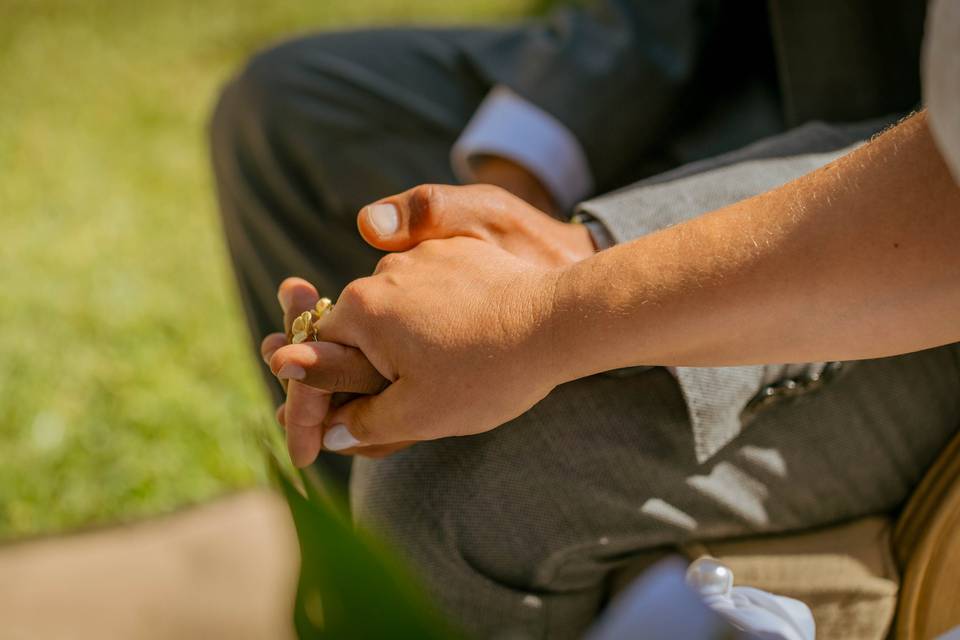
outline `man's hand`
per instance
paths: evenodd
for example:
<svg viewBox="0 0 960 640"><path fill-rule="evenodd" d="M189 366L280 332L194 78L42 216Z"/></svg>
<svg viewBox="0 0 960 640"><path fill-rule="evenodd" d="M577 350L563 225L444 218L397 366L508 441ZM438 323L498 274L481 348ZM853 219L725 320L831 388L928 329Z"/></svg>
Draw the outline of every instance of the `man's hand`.
<svg viewBox="0 0 960 640"><path fill-rule="evenodd" d="M323 441L325 448L336 450L479 433L496 427L523 413L541 399L560 381L551 377L558 369L550 336L554 287L560 270L525 261L491 243L468 237L426 241L407 252L385 256L373 276L356 280L345 289L333 311L321 320L319 331L323 339L359 349L391 384L379 394L357 398L331 411L324 422L326 429ZM271 366L287 361L288 346L275 353ZM322 360L313 366L318 371L336 368ZM457 195L451 191L445 196L449 205L457 204Z"/></svg>
<svg viewBox="0 0 960 640"><path fill-rule="evenodd" d="M387 382L358 350L331 343L312 342L289 346L290 359L272 369L284 385L287 392L287 401L278 407L276 415L278 422L286 429L288 448L293 462L298 466L307 466L315 460L321 448L322 423L330 406L334 391L354 394L373 393L382 389ZM292 321L305 310L312 309L319 298L316 289L309 283L299 278L289 278L280 285L277 295L283 310L285 331L289 331ZM268 365L278 349L287 345L287 333L274 333L265 337L261 344L261 355ZM315 372L312 367L302 366L322 360L330 366L323 372ZM389 452L370 449L365 455L382 455Z"/></svg>
<svg viewBox="0 0 960 640"><path fill-rule="evenodd" d="M374 247L391 252L407 251L425 240L450 238L458 236L474 238L494 244L525 261L547 267L563 267L588 257L596 252L589 232L583 225L561 222L546 215L526 202L501 188L489 185L454 187L442 185L421 185L401 194L383 199L364 208L358 216L358 227L363 238Z"/></svg>
<svg viewBox="0 0 960 640"><path fill-rule="evenodd" d="M558 222L502 189L485 185L457 188L426 185L368 206L358 215L358 225L364 238L375 247L394 252L405 251L426 240L460 236L478 239L496 245L526 261L546 268L562 266L593 255L594 247L585 227ZM288 444L294 462L302 466L311 463L320 450L321 424L329 408L331 392L374 393L388 383L368 362L365 368L358 359L363 357L358 350L327 343L306 343L283 348L287 338L282 334L272 334L264 339L261 349L264 358L281 380L288 381L288 400L278 409L277 418L287 429ZM292 277L282 284L278 296L284 306L286 325L302 311L311 308L319 296L309 283ZM372 456L386 455L406 446L399 444L351 449L344 452Z"/></svg>

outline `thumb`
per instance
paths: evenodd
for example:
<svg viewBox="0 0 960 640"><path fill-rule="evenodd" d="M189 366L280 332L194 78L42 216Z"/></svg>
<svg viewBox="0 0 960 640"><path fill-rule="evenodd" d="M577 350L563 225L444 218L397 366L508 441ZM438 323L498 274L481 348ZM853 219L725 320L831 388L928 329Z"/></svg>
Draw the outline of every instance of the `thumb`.
<svg viewBox="0 0 960 640"><path fill-rule="evenodd" d="M405 401L403 380L397 380L379 394L359 397L344 404L332 411L325 422L330 425L323 436L323 448L332 451L339 451L373 445L381 445L421 439L412 436L408 426L414 424L408 417L408 412L404 410Z"/></svg>
<svg viewBox="0 0 960 640"><path fill-rule="evenodd" d="M405 251L426 240L464 236L486 239L488 234L476 213L477 205L489 207L489 191L482 193L482 188L474 186L422 185L402 193L379 201L363 208L358 215L358 228L363 238L371 245L382 250L394 252Z"/></svg>

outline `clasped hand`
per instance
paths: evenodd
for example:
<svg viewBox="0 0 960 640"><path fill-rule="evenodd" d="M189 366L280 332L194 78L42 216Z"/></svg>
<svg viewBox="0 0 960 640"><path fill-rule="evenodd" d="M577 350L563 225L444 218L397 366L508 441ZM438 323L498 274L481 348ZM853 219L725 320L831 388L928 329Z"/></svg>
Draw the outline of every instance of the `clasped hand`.
<svg viewBox="0 0 960 640"><path fill-rule="evenodd" d="M287 398L276 414L285 427L292 460L300 467L311 463L322 448L343 453L382 456L417 441L484 432L515 418L547 395L562 379L561 355L552 338L553 292L563 267L593 254L593 246L585 227L559 222L499 188L483 185L460 187L425 185L367 206L358 215L359 232L370 245L391 252L380 261L373 275L350 282L319 326L320 341L288 345L285 334L271 334L262 341L261 352L274 374L288 385ZM318 292L302 278L284 280L278 293L288 329L293 318L316 303ZM332 393L354 394L340 406L331 405Z"/></svg>

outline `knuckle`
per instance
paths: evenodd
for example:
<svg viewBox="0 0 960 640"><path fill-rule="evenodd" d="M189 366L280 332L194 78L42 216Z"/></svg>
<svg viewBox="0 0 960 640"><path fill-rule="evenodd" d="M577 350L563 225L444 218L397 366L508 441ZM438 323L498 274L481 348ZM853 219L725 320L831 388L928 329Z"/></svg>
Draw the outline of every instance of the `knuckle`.
<svg viewBox="0 0 960 640"><path fill-rule="evenodd" d="M399 253L391 253L382 257L377 264L374 273L377 274L394 269L398 268L405 262L405 258Z"/></svg>
<svg viewBox="0 0 960 640"><path fill-rule="evenodd" d="M500 197L512 195L509 191L498 185L490 184L480 184L478 185L474 185L472 188L477 190L478 195L487 198L492 198L499 199Z"/></svg>
<svg viewBox="0 0 960 640"><path fill-rule="evenodd" d="M349 308L358 308L361 310L365 309L368 304L369 299L369 295L366 290L367 286L364 279L359 279L348 284L341 293L338 300L338 305L342 305Z"/></svg>
<svg viewBox="0 0 960 640"><path fill-rule="evenodd" d="M340 392L348 392L352 391L350 377L343 369L335 370L331 378L330 389L331 391Z"/></svg>
<svg viewBox="0 0 960 640"><path fill-rule="evenodd" d="M365 412L361 411L356 411L350 425L351 431L356 438L364 443L376 440L376 435L369 422Z"/></svg>
<svg viewBox="0 0 960 640"><path fill-rule="evenodd" d="M338 307L342 306L341 315L342 321L365 326L366 319L382 316L387 310L379 300L378 291L382 291L382 280L393 281L394 275L389 272L382 275L362 278L351 283L344 289L338 301Z"/></svg>
<svg viewBox="0 0 960 640"><path fill-rule="evenodd" d="M425 184L414 188L410 193L409 199L410 219L410 225L414 227L423 226L436 226L442 219L442 198L443 186L431 184Z"/></svg>

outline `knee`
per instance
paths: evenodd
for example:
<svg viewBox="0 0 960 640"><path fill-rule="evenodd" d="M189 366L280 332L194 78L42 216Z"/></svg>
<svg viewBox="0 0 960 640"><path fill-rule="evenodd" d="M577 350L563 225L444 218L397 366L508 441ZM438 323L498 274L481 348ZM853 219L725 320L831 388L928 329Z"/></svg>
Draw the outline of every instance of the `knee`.
<svg viewBox="0 0 960 640"><path fill-rule="evenodd" d="M226 83L218 96L208 124L212 152L215 161L225 154L236 155L242 146L258 145L271 133L288 126L297 101L297 85L291 79L296 73L295 67L298 63L297 42L289 42L263 51L253 56L242 70Z"/></svg>
<svg viewBox="0 0 960 640"><path fill-rule="evenodd" d="M445 581L442 577L469 573L511 588L521 588L516 577L497 570L495 559L513 557L513 569L523 562L524 554L504 547L505 541L495 530L501 514L489 512L490 487L483 488L474 476L483 473L482 462L454 442L425 442L381 460L357 459L354 464L351 497L354 513L359 522L383 535L420 569L425 572L428 581ZM477 544L477 538L485 540L483 544Z"/></svg>
<svg viewBox="0 0 960 640"><path fill-rule="evenodd" d="M449 523L449 507L463 491L465 478L458 479L453 478L439 451L447 448L439 443L423 443L381 459L356 458L353 465L350 496L353 513L359 523L383 535L412 555L417 563L424 561L423 554L435 553L442 547L444 556L456 555L457 522ZM443 521L445 526L436 526Z"/></svg>
<svg viewBox="0 0 960 640"><path fill-rule="evenodd" d="M549 569L559 559L570 557L570 548L555 535L542 536L554 523L544 523L543 500L523 486L511 491L491 473L504 477L504 470L493 462L481 436L422 443L381 460L357 458L354 462L351 491L354 514L360 524L385 537L419 576L435 604L476 637L506 636L512 630L524 630L523 637L579 637L594 618L603 596L603 584L597 579L583 580L583 576L597 571L579 571L574 579L561 579Z"/></svg>
<svg viewBox="0 0 960 640"><path fill-rule="evenodd" d="M582 556L583 541L569 535L571 514L551 507L551 502L543 500L545 484L562 484L563 480L543 468L530 483L520 481L511 470L523 463L518 459L511 461L499 453L508 449L489 445L504 434L494 432L480 436L423 443L381 460L357 459L354 464L351 497L357 521L385 535L414 565L425 572L428 582L491 584L506 593L526 593L554 589L563 590L593 588L596 576L588 580L581 564L593 562Z"/></svg>

